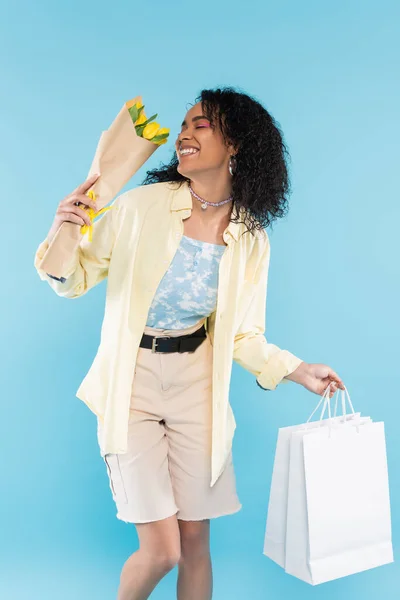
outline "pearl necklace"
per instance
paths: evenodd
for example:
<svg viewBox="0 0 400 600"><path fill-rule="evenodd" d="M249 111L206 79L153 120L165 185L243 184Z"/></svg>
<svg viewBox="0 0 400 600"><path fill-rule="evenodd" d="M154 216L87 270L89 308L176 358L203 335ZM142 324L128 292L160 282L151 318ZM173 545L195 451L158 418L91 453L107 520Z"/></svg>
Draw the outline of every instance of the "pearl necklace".
<svg viewBox="0 0 400 600"><path fill-rule="evenodd" d="M210 202L205 200L196 194L191 187L190 183L189 185L189 189L191 194L197 199L201 202L202 202L201 207L203 210L207 209L207 205L214 206L219 206L229 202L233 199L233 196L231 195L225 200L215 203Z"/></svg>

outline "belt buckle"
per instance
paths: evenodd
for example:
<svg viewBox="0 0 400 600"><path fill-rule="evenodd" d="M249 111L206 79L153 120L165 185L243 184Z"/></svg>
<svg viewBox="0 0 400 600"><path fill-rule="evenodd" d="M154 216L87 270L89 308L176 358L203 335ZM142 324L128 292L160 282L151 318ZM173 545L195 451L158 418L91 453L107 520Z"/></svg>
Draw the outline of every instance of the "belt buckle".
<svg viewBox="0 0 400 600"><path fill-rule="evenodd" d="M153 337L152 343L152 347L151 349L152 353L163 353L161 352L157 352L156 347L158 338L159 339L169 339L170 336L163 336L159 337Z"/></svg>

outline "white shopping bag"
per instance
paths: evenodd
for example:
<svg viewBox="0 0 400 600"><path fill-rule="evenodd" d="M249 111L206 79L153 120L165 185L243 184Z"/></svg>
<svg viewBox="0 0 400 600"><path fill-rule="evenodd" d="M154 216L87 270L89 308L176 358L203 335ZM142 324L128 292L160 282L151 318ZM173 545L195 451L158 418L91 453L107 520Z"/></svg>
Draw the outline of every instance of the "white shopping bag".
<svg viewBox="0 0 400 600"><path fill-rule="evenodd" d="M294 432L291 437L287 515L285 568L286 572L313 585L318 584L393 562L389 490L384 423L365 422L351 427L345 422L338 424L332 421L326 426L311 430L304 429Z"/></svg>
<svg viewBox="0 0 400 600"><path fill-rule="evenodd" d="M292 433L306 427L311 430L317 427L328 425L329 420L322 420L327 406L325 399L330 388L328 387L306 424L291 426L279 429L272 476L265 532L263 553L283 568L285 564L286 527L287 517L288 490L290 449L290 441ZM369 417L360 418L360 413L347 415L343 406L343 416L336 417L337 403L336 399L334 418L330 420L334 422L341 421L363 422L366 420L370 421ZM315 422L309 422L323 401L324 403L320 420Z"/></svg>

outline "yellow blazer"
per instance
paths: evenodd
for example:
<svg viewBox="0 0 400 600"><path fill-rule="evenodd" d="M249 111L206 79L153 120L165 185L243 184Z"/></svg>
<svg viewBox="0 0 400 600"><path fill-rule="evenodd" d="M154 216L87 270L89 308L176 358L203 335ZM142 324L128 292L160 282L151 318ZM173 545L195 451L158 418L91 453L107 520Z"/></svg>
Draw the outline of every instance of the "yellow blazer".
<svg viewBox="0 0 400 600"><path fill-rule="evenodd" d="M93 224L93 238L90 243L84 236L64 275L67 280L63 283L51 278L38 266L48 246L47 238L40 244L36 252L34 263L41 279L46 281L59 296L72 299L79 297L107 277L105 308L99 347L93 362L76 394L102 421L104 434L101 443L101 454L126 452L129 410L136 357L152 300L158 285L171 263L183 235L183 221L191 215L192 197L185 181L180 188L175 182L160 182L135 188L119 195L112 204L112 208ZM265 339L266 298L270 251L269 239L265 230L242 234L246 228L243 223L229 223L222 237L227 244L220 263L217 308L205 321L213 348L213 386L212 475L210 483L211 488L222 472L231 449L236 423L229 399L232 359L252 373L262 388L272 390L297 368L303 360L269 342Z"/></svg>

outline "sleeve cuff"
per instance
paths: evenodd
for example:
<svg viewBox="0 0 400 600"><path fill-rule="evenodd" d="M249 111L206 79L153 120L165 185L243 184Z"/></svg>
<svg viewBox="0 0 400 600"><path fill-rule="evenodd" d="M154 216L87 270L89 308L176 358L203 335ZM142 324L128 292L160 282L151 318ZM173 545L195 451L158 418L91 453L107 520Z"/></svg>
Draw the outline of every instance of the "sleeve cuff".
<svg viewBox="0 0 400 600"><path fill-rule="evenodd" d="M266 391L272 391L267 388L264 388L264 387L260 385L259 381L256 379L256 384L262 389Z"/></svg>
<svg viewBox="0 0 400 600"><path fill-rule="evenodd" d="M62 283L65 283L66 279L66 278L63 277L59 278L48 273L46 273L48 277L49 277L58 281Z"/></svg>
<svg viewBox="0 0 400 600"><path fill-rule="evenodd" d="M304 361L286 350L282 350L275 354L270 358L265 366L264 370L260 373L256 379L257 384L264 390L275 390L279 383L288 383L291 381L283 378L296 370L300 364Z"/></svg>
<svg viewBox="0 0 400 600"><path fill-rule="evenodd" d="M67 271L63 276L59 278L46 272L46 271L40 268L39 266L46 252L49 247L49 243L46 237L39 245L36 251L34 259L34 265L39 275L42 280L48 280L47 278L49 277L59 282L64 283L70 276L75 271L76 267L77 260L75 257L73 264L70 265Z"/></svg>
<svg viewBox="0 0 400 600"><path fill-rule="evenodd" d="M49 246L49 244L46 237L46 239L40 243L36 251L34 259L34 265L39 275L42 280L46 280L47 278L47 274L44 270L39 267L39 265L45 254Z"/></svg>

